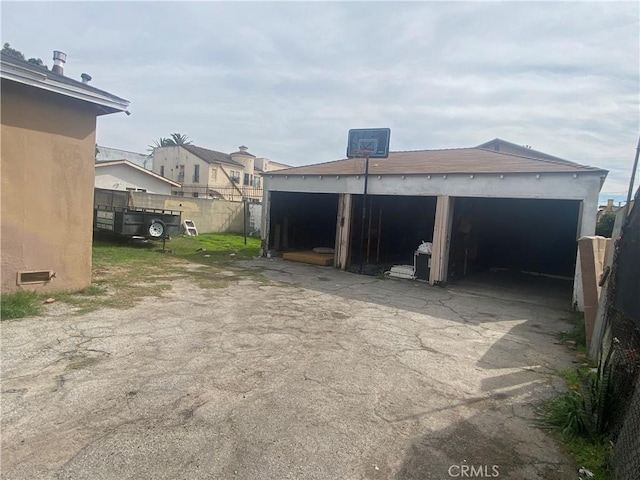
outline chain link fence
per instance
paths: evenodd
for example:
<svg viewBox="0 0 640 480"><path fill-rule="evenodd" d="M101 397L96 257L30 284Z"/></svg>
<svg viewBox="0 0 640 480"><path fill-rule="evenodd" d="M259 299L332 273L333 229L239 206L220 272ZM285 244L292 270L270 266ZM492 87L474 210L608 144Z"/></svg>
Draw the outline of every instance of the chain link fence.
<svg viewBox="0 0 640 480"><path fill-rule="evenodd" d="M599 371L600 387L605 399L600 420L603 429L614 443L614 450L612 460L612 472L616 480L640 480L640 210L637 206L640 190L636 193L635 206L625 221L620 238L614 240L615 251L607 293L607 303L605 307L607 327L602 343Z"/></svg>

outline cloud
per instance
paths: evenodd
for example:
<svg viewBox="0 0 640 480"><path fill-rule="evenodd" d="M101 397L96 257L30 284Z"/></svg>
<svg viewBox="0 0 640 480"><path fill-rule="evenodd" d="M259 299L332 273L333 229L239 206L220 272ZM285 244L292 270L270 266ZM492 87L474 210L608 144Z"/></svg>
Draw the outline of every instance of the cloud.
<svg viewBox="0 0 640 480"><path fill-rule="evenodd" d="M2 2L2 41L48 62L52 50L61 49L69 55L65 73L77 79L83 71L93 75L92 84L130 100L132 117L113 115L99 118L98 141L102 144L141 152L155 139L176 131L188 134L198 145L231 152L244 143L254 154L294 165L343 158L349 128L383 126L392 128L392 150L465 147L499 137L565 158L611 170L603 191L625 191L638 134L639 8L635 2L421 2L399 3L367 2L339 3L238 2L24 3Z"/></svg>

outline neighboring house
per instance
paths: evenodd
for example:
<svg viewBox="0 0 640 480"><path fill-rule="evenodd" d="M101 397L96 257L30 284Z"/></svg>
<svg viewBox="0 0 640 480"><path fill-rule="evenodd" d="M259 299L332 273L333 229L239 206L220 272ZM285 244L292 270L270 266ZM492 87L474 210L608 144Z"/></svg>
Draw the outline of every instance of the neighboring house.
<svg viewBox="0 0 640 480"><path fill-rule="evenodd" d="M126 160L116 160L105 162L96 162L95 167L95 187L104 189L134 191L158 194L171 195L172 189L180 188L180 184L139 166Z"/></svg>
<svg viewBox="0 0 640 480"><path fill-rule="evenodd" d="M149 154L144 154L97 145L96 146L96 154L95 158L96 162L120 160L126 160L132 163L149 170L153 170L152 165L153 156Z"/></svg>
<svg viewBox="0 0 640 480"><path fill-rule="evenodd" d="M530 146L522 146L497 138L477 146L476 148L480 148L490 150L501 153L524 156L530 158L535 158L543 160L547 160L575 166L580 166L579 164L535 150Z"/></svg>
<svg viewBox="0 0 640 480"><path fill-rule="evenodd" d="M623 204L621 201L616 207L614 199L608 199L606 205L600 205L598 209L596 222L600 222L603 216L609 214L615 215L618 211L625 208L626 202ZM630 203L629 212L634 207L634 202L632 199Z"/></svg>
<svg viewBox="0 0 640 480"><path fill-rule="evenodd" d="M414 252L422 240L433 243L429 282L437 285L475 272L503 269L531 272L571 278L576 271L577 237L594 234L599 192L608 171L581 165L523 148L524 154L504 153L503 149L476 147L458 149L391 152L387 159L371 159L369 163L367 213L363 226L364 159L347 159L271 172L265 175L265 199L263 207L263 251L307 250L316 247L335 247L335 265L342 269L358 266L360 262L385 268L393 264L412 263ZM500 140L502 146L511 144Z"/></svg>
<svg viewBox="0 0 640 480"><path fill-rule="evenodd" d="M7 55L1 54L1 174L2 180L1 203L1 289L3 293L22 289L52 291L77 290L87 286L91 283L92 233L96 117L126 111L129 101L88 85L90 77L84 74L82 82L63 76L65 55L55 51L53 72Z"/></svg>
<svg viewBox="0 0 640 480"><path fill-rule="evenodd" d="M290 167L264 158L258 158L251 154L245 146L240 146L239 151L229 154L207 149L193 145L181 145L154 148L153 172L179 183L183 187L174 189L174 194L187 196L207 198L217 198L229 200L241 200L245 198L251 201L258 202L262 200L262 177L265 172L269 172Z"/></svg>

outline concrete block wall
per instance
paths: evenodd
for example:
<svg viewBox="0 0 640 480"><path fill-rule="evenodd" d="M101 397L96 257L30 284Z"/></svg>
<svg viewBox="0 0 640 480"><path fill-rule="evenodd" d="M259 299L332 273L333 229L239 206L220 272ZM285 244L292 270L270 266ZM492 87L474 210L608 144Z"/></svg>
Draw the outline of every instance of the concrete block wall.
<svg viewBox="0 0 640 480"><path fill-rule="evenodd" d="M132 192L133 205L138 208L151 208L180 211L182 212L182 220L193 220L200 233L243 233L243 203L230 201L151 194L142 192ZM249 204L247 224L249 232L260 232L261 215L262 205L258 204Z"/></svg>

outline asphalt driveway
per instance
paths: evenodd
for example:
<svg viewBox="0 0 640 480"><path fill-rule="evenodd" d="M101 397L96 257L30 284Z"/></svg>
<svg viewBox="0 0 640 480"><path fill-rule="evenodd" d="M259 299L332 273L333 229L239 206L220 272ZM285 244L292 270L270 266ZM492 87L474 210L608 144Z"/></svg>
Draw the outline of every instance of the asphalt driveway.
<svg viewBox="0 0 640 480"><path fill-rule="evenodd" d="M544 431L536 427L534 407L563 387L553 370L570 366L569 353L555 342L557 332L568 327L565 310L551 298L473 285L443 289L404 280L386 280L276 260L258 259L244 264L244 269L263 268L269 285L248 274L225 289L204 289L182 278L159 298L147 298L130 310L103 310L75 317L54 303L47 316L2 323L2 478L10 479L447 479L451 478L574 479L576 467Z"/></svg>

